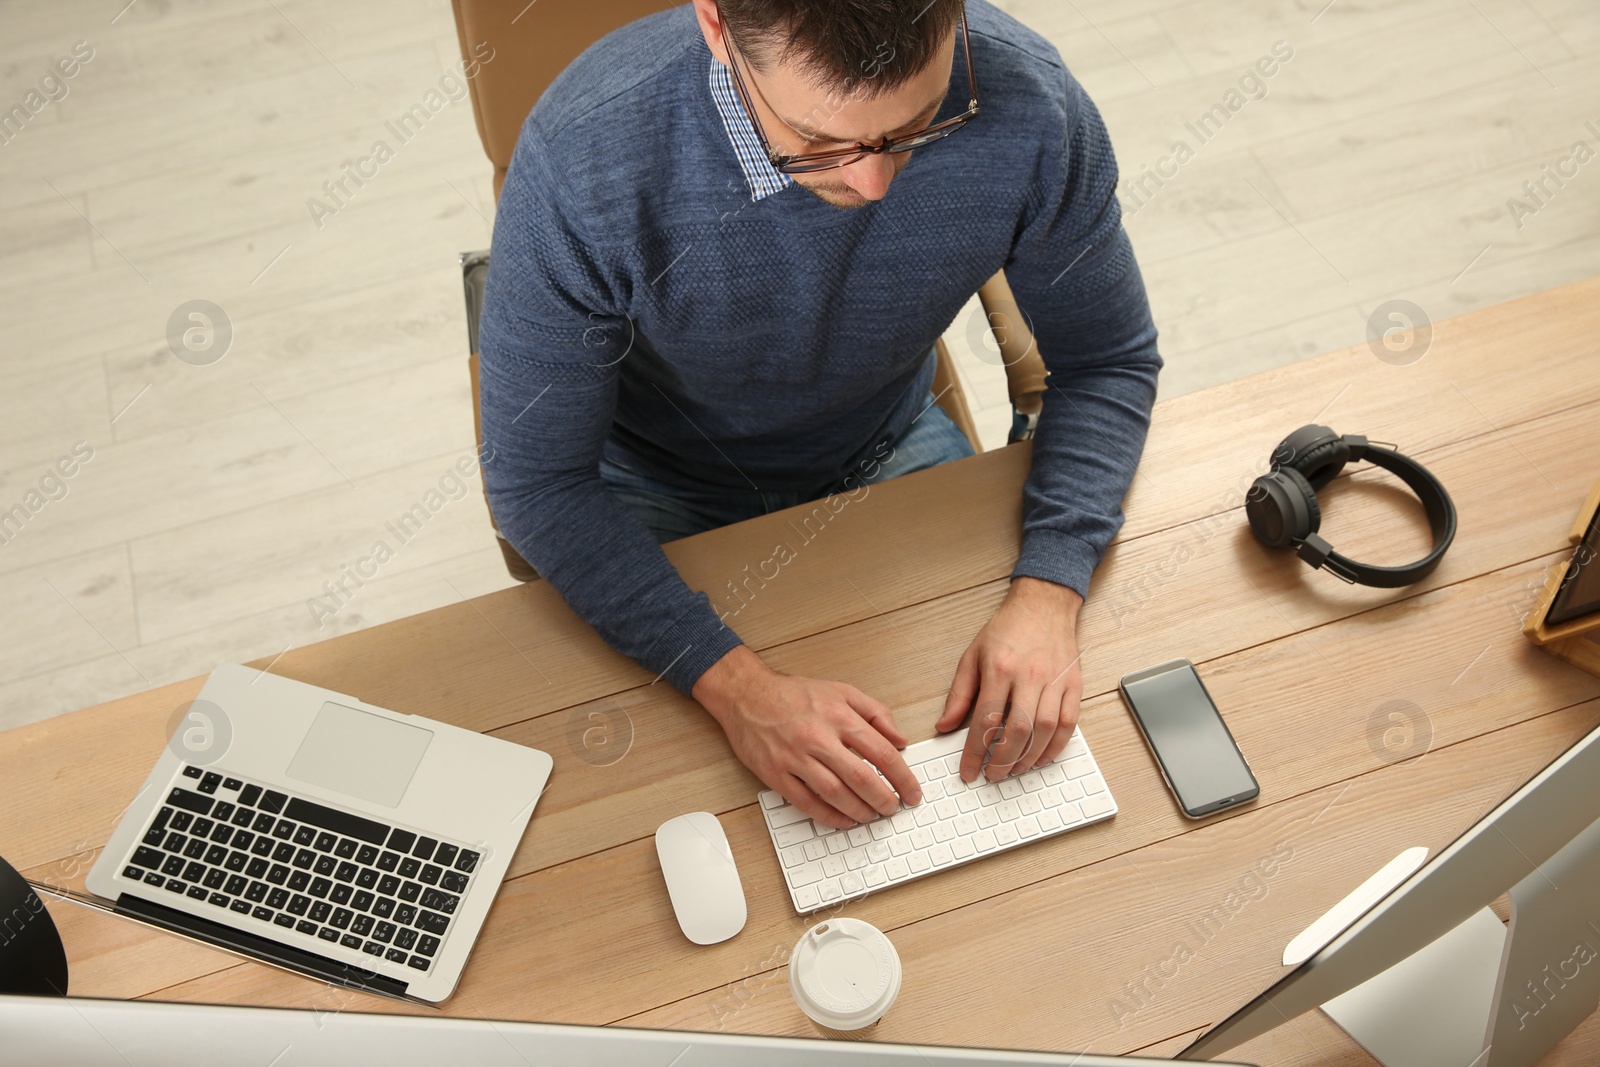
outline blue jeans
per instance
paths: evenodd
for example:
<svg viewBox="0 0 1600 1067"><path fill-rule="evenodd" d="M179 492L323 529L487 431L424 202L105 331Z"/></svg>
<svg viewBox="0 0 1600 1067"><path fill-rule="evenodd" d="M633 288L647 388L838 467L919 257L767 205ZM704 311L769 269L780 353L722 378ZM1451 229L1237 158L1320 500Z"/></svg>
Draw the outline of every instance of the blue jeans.
<svg viewBox="0 0 1600 1067"><path fill-rule="evenodd" d="M885 455L881 451L877 462L845 479L806 491L771 492L710 487L689 489L660 481L602 458L599 473L612 493L644 521L661 543L789 507L973 455L973 450L965 435L929 396L929 405Z"/></svg>

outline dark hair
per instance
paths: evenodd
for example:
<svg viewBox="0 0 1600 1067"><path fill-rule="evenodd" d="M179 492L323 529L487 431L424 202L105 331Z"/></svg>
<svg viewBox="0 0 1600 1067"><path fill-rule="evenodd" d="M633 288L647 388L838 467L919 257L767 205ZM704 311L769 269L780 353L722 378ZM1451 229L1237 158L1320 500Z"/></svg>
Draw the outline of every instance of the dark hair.
<svg viewBox="0 0 1600 1067"><path fill-rule="evenodd" d="M794 60L819 87L850 89L870 97L895 89L922 71L960 19L964 0L718 0L719 10L737 49L756 70L766 73L774 61Z"/></svg>

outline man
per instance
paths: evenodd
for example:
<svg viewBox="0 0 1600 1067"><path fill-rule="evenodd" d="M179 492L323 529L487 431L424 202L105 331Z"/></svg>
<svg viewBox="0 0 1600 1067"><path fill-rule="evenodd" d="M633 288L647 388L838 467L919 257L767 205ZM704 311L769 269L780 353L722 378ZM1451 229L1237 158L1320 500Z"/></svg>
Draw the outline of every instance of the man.
<svg viewBox="0 0 1600 1067"><path fill-rule="evenodd" d="M673 570L658 542L967 455L971 450L931 398L932 344L980 284L1003 267L1051 373L1023 500L1024 540L1007 598L960 659L938 729L953 730L974 713L960 773L997 779L1057 757L1075 727L1081 690L1075 624L1093 570L1122 521L1121 504L1141 453L1161 361L1141 279L1120 220L1113 153L1097 111L1045 40L979 0L697 0L627 26L591 47L554 82L526 120L501 197L480 337L486 485L501 532L609 643L699 702L721 724L735 753L763 781L816 820L843 828L921 802L921 789L897 750L907 743L886 705L842 682L782 675L768 667Z"/></svg>

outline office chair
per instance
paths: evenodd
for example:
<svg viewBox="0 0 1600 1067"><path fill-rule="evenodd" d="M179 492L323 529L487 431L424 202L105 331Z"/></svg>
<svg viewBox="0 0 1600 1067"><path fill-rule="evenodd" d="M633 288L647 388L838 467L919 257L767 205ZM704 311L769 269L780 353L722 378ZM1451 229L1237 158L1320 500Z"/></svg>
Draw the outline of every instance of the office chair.
<svg viewBox="0 0 1600 1067"><path fill-rule="evenodd" d="M530 0L452 0L463 60L472 61L472 46L487 41L494 49L495 61L482 65L469 83L471 100L482 144L494 168L493 189L497 200L520 130L535 102L562 69L602 36L646 15L678 5L668 0L606 0L589 3L538 3ZM1013 412L1012 442L1031 437L1043 400L1047 371L1003 274L998 273L977 292L1006 371ZM475 250L461 255L469 337L469 366L476 440L482 444L477 333L490 252ZM936 342L937 361L932 390L940 406L967 437L975 452L983 449L951 357L942 338ZM495 533L511 576L520 581L531 581L539 576L495 526Z"/></svg>

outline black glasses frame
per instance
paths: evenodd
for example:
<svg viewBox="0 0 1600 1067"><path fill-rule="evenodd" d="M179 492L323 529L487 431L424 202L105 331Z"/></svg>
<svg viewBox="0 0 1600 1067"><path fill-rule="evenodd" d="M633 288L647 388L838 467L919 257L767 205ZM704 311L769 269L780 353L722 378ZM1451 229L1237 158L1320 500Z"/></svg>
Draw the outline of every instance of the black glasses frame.
<svg viewBox="0 0 1600 1067"><path fill-rule="evenodd" d="M887 153L903 153L947 137L979 115L981 111L972 60L964 8L959 20L969 87L969 105L965 112L916 132L895 138L886 138L876 146L859 141L854 147L824 152L785 155L774 151L751 100L735 59L731 35L724 33L730 60L729 65L741 102L750 118L762 148L772 166L780 172L788 174L807 173L847 166L869 155Z"/></svg>

